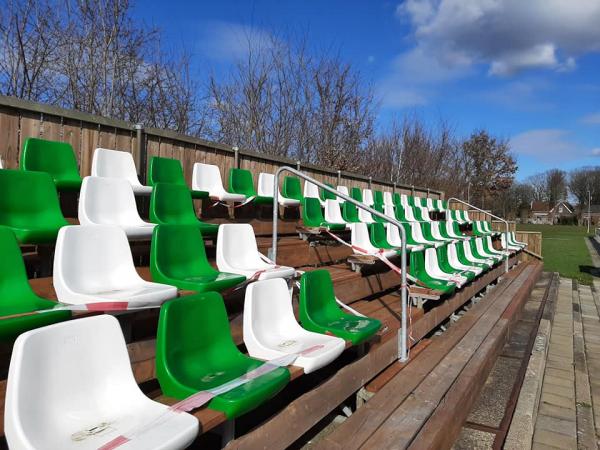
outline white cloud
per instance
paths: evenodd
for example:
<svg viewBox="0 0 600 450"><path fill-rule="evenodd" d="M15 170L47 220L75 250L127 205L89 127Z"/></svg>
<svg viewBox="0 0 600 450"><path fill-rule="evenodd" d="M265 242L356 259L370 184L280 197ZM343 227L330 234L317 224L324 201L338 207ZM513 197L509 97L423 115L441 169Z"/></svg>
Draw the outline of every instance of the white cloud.
<svg viewBox="0 0 600 450"><path fill-rule="evenodd" d="M600 148L595 148L591 150L590 154L593 156L600 156Z"/></svg>
<svg viewBox="0 0 600 450"><path fill-rule="evenodd" d="M462 59L489 65L489 74L507 76L523 70L537 68L561 71L572 70L576 64L576 57L582 53L600 51L600 1L596 0L405 0L397 9L397 13L408 20L412 26L417 47L443 62L447 54L462 55Z"/></svg>
<svg viewBox="0 0 600 450"><path fill-rule="evenodd" d="M582 123L592 125L600 125L600 112L596 113L595 113L584 116L581 120Z"/></svg>
<svg viewBox="0 0 600 450"><path fill-rule="evenodd" d="M540 159L540 163L557 163L585 156L586 150L571 140L570 131L562 129L534 129L518 134L510 139L510 145L513 151L518 155L536 157Z"/></svg>
<svg viewBox="0 0 600 450"><path fill-rule="evenodd" d="M202 54L208 58L218 61L227 62L236 61L247 56L249 52L271 47L274 43L273 36L269 33L261 29L240 24L220 21L213 21L206 24L200 38L198 46Z"/></svg>

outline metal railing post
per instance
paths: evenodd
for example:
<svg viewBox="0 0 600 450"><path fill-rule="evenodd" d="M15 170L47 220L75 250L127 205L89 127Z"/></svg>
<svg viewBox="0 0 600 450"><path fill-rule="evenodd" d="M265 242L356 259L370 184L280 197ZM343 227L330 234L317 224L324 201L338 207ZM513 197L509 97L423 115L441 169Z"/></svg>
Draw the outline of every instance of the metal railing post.
<svg viewBox="0 0 600 450"><path fill-rule="evenodd" d="M401 323L402 332L398 334L399 341L398 345L399 349L398 360L404 362L408 360L408 334L407 325L408 321L407 317L408 311L407 270L407 262L406 231L399 221L384 214L350 197L299 171L288 166L282 166L276 172L274 177L273 214L273 229L272 244L270 256L275 264L277 260L278 222L278 213L279 179L282 172L289 172L301 178L314 184L324 190L334 194L344 200L353 204L357 207L385 220L398 227L401 238L401 308L402 312Z"/></svg>
<svg viewBox="0 0 600 450"><path fill-rule="evenodd" d="M464 201L454 197L448 198L448 208L450 208L450 203L453 201L463 204L469 207L485 214L500 221L505 223L506 227L505 240L507 248L504 253L505 255L505 273L509 271L509 265L508 267L509 257L508 243L509 229L509 224L506 220L480 208L474 206Z"/></svg>

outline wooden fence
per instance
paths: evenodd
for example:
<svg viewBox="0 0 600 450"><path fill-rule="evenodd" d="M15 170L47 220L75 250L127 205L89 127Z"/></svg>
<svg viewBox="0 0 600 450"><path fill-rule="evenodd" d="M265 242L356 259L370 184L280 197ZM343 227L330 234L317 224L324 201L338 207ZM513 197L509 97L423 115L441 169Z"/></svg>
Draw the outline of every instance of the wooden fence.
<svg viewBox="0 0 600 450"><path fill-rule="evenodd" d="M444 198L444 192L424 188L396 184L353 173L336 171L310 164L304 164L290 159L261 154L248 150L239 149L166 130L146 128L127 122L116 120L5 96L0 96L0 135L4 145L0 149L0 156L6 168L17 168L19 164L20 150L24 141L29 137L38 137L51 140L69 142L74 148L82 177L90 174L93 152L98 147L127 151L134 156L141 180L145 181L148 163L153 156L179 159L182 163L186 180L190 185L195 161L218 165L225 181L230 168L237 167L251 170L255 174L262 172L274 173L279 167L286 165L292 166L321 181L333 184L392 191L434 198Z"/></svg>

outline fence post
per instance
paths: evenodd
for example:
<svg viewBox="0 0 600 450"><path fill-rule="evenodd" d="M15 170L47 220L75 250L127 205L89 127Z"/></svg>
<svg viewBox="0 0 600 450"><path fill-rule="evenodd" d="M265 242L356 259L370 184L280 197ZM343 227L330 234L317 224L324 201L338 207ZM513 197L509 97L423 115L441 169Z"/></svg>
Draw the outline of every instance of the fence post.
<svg viewBox="0 0 600 450"><path fill-rule="evenodd" d="M414 185L411 185L411 196L413 196L414 198L415 194L415 190Z"/></svg>
<svg viewBox="0 0 600 450"><path fill-rule="evenodd" d="M232 148L234 152L234 166L235 168L239 168L240 167L239 162L239 149L237 146L233 146Z"/></svg>
<svg viewBox="0 0 600 450"><path fill-rule="evenodd" d="M339 169L337 172L337 184L338 186L341 185L341 172Z"/></svg>
<svg viewBox="0 0 600 450"><path fill-rule="evenodd" d="M296 170L300 171L301 169L301 164L300 160L297 160L296 165Z"/></svg>
<svg viewBox="0 0 600 450"><path fill-rule="evenodd" d="M138 123L133 126L136 131L137 145L138 158L137 165L140 179L141 183L145 185L147 181L147 148L145 144L144 139L143 124Z"/></svg>
<svg viewBox="0 0 600 450"><path fill-rule="evenodd" d="M371 188L372 190L372 178L373 177L369 176L368 185L370 190Z"/></svg>

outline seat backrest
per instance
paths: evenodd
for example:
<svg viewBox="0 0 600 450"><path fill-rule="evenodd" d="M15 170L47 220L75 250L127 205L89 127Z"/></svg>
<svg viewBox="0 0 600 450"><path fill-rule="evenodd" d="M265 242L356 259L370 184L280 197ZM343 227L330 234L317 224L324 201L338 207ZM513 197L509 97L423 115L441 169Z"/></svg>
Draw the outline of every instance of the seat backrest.
<svg viewBox="0 0 600 450"><path fill-rule="evenodd" d="M193 173L192 188L196 190L209 192L211 194L219 193L225 190L223 184L221 174L218 166L209 164L199 163L195 163L193 167Z"/></svg>
<svg viewBox="0 0 600 450"><path fill-rule="evenodd" d="M250 330L260 343L269 342L271 336L291 336L299 327L294 315L290 293L286 281L281 277L252 283L246 288L243 319L244 339L247 343L247 335Z"/></svg>
<svg viewBox="0 0 600 450"><path fill-rule="evenodd" d="M248 197L256 196L257 194L253 184L253 177L250 171L245 169L231 168L229 172L229 188L232 193L242 194Z"/></svg>
<svg viewBox="0 0 600 450"><path fill-rule="evenodd" d="M342 185L338 185L336 189L337 189L337 191L347 196L349 196L349 192L347 187ZM340 203L345 202L345 200L339 197L337 198Z"/></svg>
<svg viewBox="0 0 600 450"><path fill-rule="evenodd" d="M369 206L371 206L374 204L374 200L373 193L371 189L363 189L362 192L363 203Z"/></svg>
<svg viewBox="0 0 600 450"><path fill-rule="evenodd" d="M358 209L356 205L350 202L343 202L342 209L343 217L346 222L353 223L359 221L359 216Z"/></svg>
<svg viewBox="0 0 600 450"><path fill-rule="evenodd" d="M151 245L150 267L153 278L160 280L165 278L180 279L218 273L210 264L207 258L202 234L198 227L193 225L164 224L154 227Z"/></svg>
<svg viewBox="0 0 600 450"><path fill-rule="evenodd" d="M371 242L368 225L364 223L352 223L351 226L351 244L369 253L373 253L377 251L377 248L374 247Z"/></svg>
<svg viewBox="0 0 600 450"><path fill-rule="evenodd" d="M268 197L274 197L274 186L275 176L272 174L261 172L259 174L257 186L257 192L259 196Z"/></svg>
<svg viewBox="0 0 600 450"><path fill-rule="evenodd" d="M383 205L384 203L384 194L382 191L378 190L374 190L373 193L373 197L374 205Z"/></svg>
<svg viewBox="0 0 600 450"><path fill-rule="evenodd" d="M384 205L394 205L395 203L394 198L395 192L393 195L392 192L386 191L384 192L383 193L383 201Z"/></svg>
<svg viewBox="0 0 600 450"><path fill-rule="evenodd" d="M176 389L173 379L189 386L195 386L199 378L222 371L224 367L236 367L235 360L241 357L241 353L235 344L231 335L229 321L222 297L217 292L205 292L205 293L182 297L165 302L161 307L156 340L156 366L157 378L164 393L168 395ZM207 382L206 388L215 387L223 383L220 377L215 377L214 386Z"/></svg>
<svg viewBox="0 0 600 450"><path fill-rule="evenodd" d="M350 196L355 200L361 202L363 202L363 197L362 190L358 187L352 187L350 191Z"/></svg>
<svg viewBox="0 0 600 450"><path fill-rule="evenodd" d="M137 209L135 198L131 184L126 179L120 178L106 178L93 176L91 177L85 177L83 181L79 199L79 210L78 217L81 225L103 224L116 225L138 224L142 222Z"/></svg>
<svg viewBox="0 0 600 450"><path fill-rule="evenodd" d="M300 283L299 304L299 313L301 322L308 320L312 318L317 320L321 319L334 318L341 316L341 312L335 301L335 296L333 284L329 271L321 269L305 272L301 277Z"/></svg>
<svg viewBox="0 0 600 450"><path fill-rule="evenodd" d="M303 200L302 207L302 219L305 225L309 227L319 227L324 222L325 222L321 208L320 199L313 197L307 197L305 196Z"/></svg>
<svg viewBox="0 0 600 450"><path fill-rule="evenodd" d="M0 260L0 302L2 306L2 310L5 315L10 314L10 305L15 305L17 311L22 311L30 308L35 310L38 304L37 297L34 293L28 281L28 277L20 248L15 235L11 229L0 225L0 253L2 257Z"/></svg>
<svg viewBox="0 0 600 450"><path fill-rule="evenodd" d="M150 220L155 223L163 224L198 224L198 220L195 214L192 197L188 188L184 185L165 183L157 183L154 187L151 197L150 206Z"/></svg>
<svg viewBox="0 0 600 450"><path fill-rule="evenodd" d="M402 245L401 236L399 229L397 226L391 223L386 223L386 236L387 240L392 246L399 247Z"/></svg>
<svg viewBox="0 0 600 450"><path fill-rule="evenodd" d="M61 211L56 188L49 174L40 172L31 172L15 170L0 169L0 219L0 225L18 228L24 228L44 226L52 226L59 227L68 224Z"/></svg>
<svg viewBox="0 0 600 450"><path fill-rule="evenodd" d="M345 222L342 216L340 208L340 204L336 201L328 198L325 202L325 220L330 223L343 223Z"/></svg>
<svg viewBox="0 0 600 450"><path fill-rule="evenodd" d="M220 224L217 237L216 261L218 267L226 266L254 268L263 266L259 253L253 228L250 224Z"/></svg>
<svg viewBox="0 0 600 450"><path fill-rule="evenodd" d="M378 222L370 225L369 229L371 241L374 247L381 249L389 249L393 246L388 242L386 229L384 224Z"/></svg>
<svg viewBox="0 0 600 450"><path fill-rule="evenodd" d="M132 154L124 151L113 150L101 148L97 148L94 152L92 163L91 175L95 177L122 178L126 180L133 185L141 185L137 172Z"/></svg>
<svg viewBox="0 0 600 450"><path fill-rule="evenodd" d="M287 198L294 199L301 201L303 197L302 192L301 184L299 178L291 176L285 176L283 181L282 188L282 195Z"/></svg>
<svg viewBox="0 0 600 450"><path fill-rule="evenodd" d="M153 156L150 161L148 175L148 182L152 187L158 183L168 183L186 185L181 162L175 159Z"/></svg>
<svg viewBox="0 0 600 450"><path fill-rule="evenodd" d="M20 162L21 170L48 172L54 180L81 180L79 173L78 165L73 148L70 143L64 142L52 141L36 138L27 138L23 146L23 150Z"/></svg>
<svg viewBox="0 0 600 450"><path fill-rule="evenodd" d="M321 200L325 201L329 199L333 200L337 200L338 197L335 194L328 191L324 189L320 189L320 196ZM331 188L335 189L333 185L329 183L324 184Z"/></svg>
<svg viewBox="0 0 600 450"><path fill-rule="evenodd" d="M319 189L318 186L310 182L305 180L304 187L303 196L306 198L315 198L320 199Z"/></svg>
<svg viewBox="0 0 600 450"><path fill-rule="evenodd" d="M56 244L54 263L54 284L58 298L68 298L71 292L81 293L85 294L111 291L123 289L140 280L135 268L127 236L120 227L108 225L90 225L86 226L64 226L59 232Z"/></svg>
<svg viewBox="0 0 600 450"><path fill-rule="evenodd" d="M30 442L28 448L47 448L48 426L60 424L62 416L93 410L103 412L125 410L127 406L137 405L147 401L135 381L124 338L118 320L111 315L99 315L47 326L26 332L18 337L13 348L7 386L5 411L6 423L5 431L9 446L13 447L13 436L23 445L24 440Z"/></svg>

